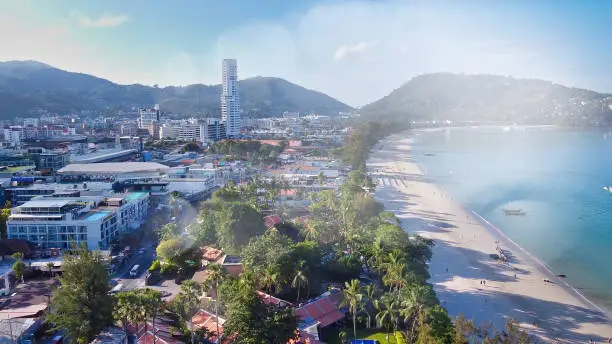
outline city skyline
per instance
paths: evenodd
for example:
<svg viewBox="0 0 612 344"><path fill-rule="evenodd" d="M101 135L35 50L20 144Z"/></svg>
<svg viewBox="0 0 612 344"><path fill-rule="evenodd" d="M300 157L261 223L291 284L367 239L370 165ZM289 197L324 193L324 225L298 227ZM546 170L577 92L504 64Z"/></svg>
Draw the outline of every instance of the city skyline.
<svg viewBox="0 0 612 344"><path fill-rule="evenodd" d="M37 60L66 70L90 74L123 84L140 83L150 85L216 84L221 70L218 62L228 55L241 60L241 77L267 76L280 77L305 87L323 92L352 106L361 106L382 97L416 75L432 72L487 73L549 80L561 84L591 89L602 92L612 92L612 81L604 75L611 73L612 46L600 43L607 41L606 23L612 12L612 3L585 1L578 6L572 1L502 1L491 3L474 0L459 4L448 1L429 2L384 0L380 1L326 1L310 0L297 3L268 0L265 6L256 6L249 2L218 3L186 1L182 7L164 3L152 4L141 1L126 3L117 1L76 3L59 0L44 2L14 2L0 0L0 38L5 44L0 54L0 60Z"/></svg>

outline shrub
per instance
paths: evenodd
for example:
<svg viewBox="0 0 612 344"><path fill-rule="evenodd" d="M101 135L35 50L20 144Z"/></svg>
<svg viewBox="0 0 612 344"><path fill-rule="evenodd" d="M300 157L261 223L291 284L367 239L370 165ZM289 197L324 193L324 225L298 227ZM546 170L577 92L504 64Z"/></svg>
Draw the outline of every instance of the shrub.
<svg viewBox="0 0 612 344"><path fill-rule="evenodd" d="M161 269L161 264L159 260L157 259L155 260L154 260L148 270L151 272L158 271Z"/></svg>

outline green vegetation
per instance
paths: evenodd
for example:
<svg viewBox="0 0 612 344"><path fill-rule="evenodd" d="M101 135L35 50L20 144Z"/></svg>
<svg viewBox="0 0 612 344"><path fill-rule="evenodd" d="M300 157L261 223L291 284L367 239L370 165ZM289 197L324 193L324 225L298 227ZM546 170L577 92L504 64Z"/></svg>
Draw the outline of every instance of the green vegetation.
<svg viewBox="0 0 612 344"><path fill-rule="evenodd" d="M200 152L201 150L201 148L199 144L195 142L189 142L183 146L180 151L181 153L192 152Z"/></svg>
<svg viewBox="0 0 612 344"><path fill-rule="evenodd" d="M233 160L247 160L259 163L274 163L279 154L283 151L286 146L286 141L281 141L280 145L278 146L267 144L263 144L259 141L251 140L222 140L211 145L211 151L215 153L225 155Z"/></svg>
<svg viewBox="0 0 612 344"><path fill-rule="evenodd" d="M0 209L0 239L6 239L7 237L7 222L9 217L11 213L11 205L10 201L6 201L3 208Z"/></svg>
<svg viewBox="0 0 612 344"><path fill-rule="evenodd" d="M114 319L122 325L127 332L127 324L134 324L138 327L140 324L144 324L144 330L147 331L147 322L150 318L155 325L155 319L161 314L165 307L159 292L148 288L143 289L137 289L130 291L117 293L114 298L114 309L113 311Z"/></svg>
<svg viewBox="0 0 612 344"><path fill-rule="evenodd" d="M24 276L27 269L27 265L23 262L22 257L23 259L23 255L21 252L17 252L12 255L12 258L16 260L15 261L12 266L12 270L14 271L16 279L21 281L23 284L24 280Z"/></svg>
<svg viewBox="0 0 612 344"><path fill-rule="evenodd" d="M107 268L99 252L88 251L84 246L80 248L74 247L72 254L65 253L62 268L63 272L60 278L61 287L54 290L51 299L51 312L46 315L46 320L56 330L63 330L67 332L70 343L90 343L97 334L108 325L112 324L113 299L109 294L109 280Z"/></svg>

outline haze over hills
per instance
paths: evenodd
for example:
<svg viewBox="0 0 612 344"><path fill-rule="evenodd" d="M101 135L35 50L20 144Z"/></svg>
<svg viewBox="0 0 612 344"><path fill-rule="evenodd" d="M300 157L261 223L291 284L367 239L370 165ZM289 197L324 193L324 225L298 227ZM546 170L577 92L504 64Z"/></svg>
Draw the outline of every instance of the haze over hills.
<svg viewBox="0 0 612 344"><path fill-rule="evenodd" d="M193 113L204 113L217 116L220 112L219 98L221 93L221 85L204 85L198 84L181 87L172 86L160 88L141 85L120 85L101 78L85 74L69 72L35 61L0 62L0 120L26 116L30 110L43 109L62 114L84 110L88 110L111 114L119 110L128 110L133 107L150 106L158 103L165 112L188 114ZM320 92L309 90L280 78L264 77L257 77L240 80L241 104L245 113L256 117L279 116L285 111L308 112L331 115L336 115L342 111L352 111L351 107Z"/></svg>
<svg viewBox="0 0 612 344"><path fill-rule="evenodd" d="M417 76L385 97L360 109L360 113L365 116L382 116L415 120L486 121L525 124L597 125L612 125L612 95L581 89L567 87L543 80L523 79L491 75L470 75L442 73Z"/></svg>

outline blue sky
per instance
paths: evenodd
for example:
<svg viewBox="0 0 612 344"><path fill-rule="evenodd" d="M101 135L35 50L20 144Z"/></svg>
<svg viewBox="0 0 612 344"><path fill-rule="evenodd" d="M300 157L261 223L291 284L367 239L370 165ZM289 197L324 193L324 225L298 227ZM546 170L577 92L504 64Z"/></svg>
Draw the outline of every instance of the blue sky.
<svg viewBox="0 0 612 344"><path fill-rule="evenodd" d="M238 58L240 78L260 75L281 77L305 87L321 91L355 106L363 105L385 95L416 75L432 72L489 73L547 79L558 83L612 93L612 1L526 0L457 1L453 0L404 1L388 0L355 1L297 0L193 0L70 1L66 0L0 0L0 60L30 59L42 61L66 70L92 74L120 83L183 85L194 83L219 83L221 59Z"/></svg>

